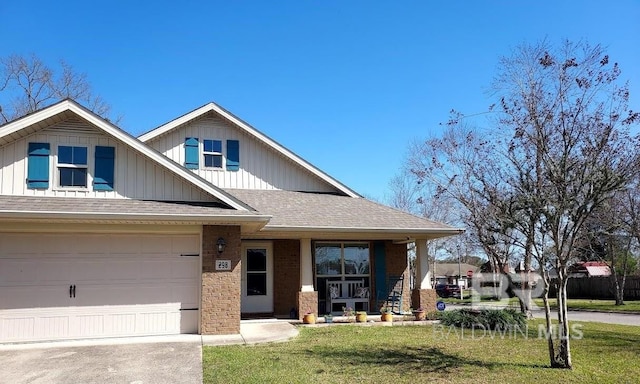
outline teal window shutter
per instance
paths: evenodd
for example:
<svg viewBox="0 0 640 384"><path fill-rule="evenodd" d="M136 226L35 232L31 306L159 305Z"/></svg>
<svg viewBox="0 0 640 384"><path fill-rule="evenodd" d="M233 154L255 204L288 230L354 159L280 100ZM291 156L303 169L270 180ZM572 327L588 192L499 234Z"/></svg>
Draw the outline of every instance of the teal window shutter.
<svg viewBox="0 0 640 384"><path fill-rule="evenodd" d="M239 140L227 140L227 156L226 169L230 171L239 171Z"/></svg>
<svg viewBox="0 0 640 384"><path fill-rule="evenodd" d="M28 143L28 160L27 187L30 189L45 189L49 188L49 167L50 143Z"/></svg>
<svg viewBox="0 0 640 384"><path fill-rule="evenodd" d="M386 260L385 243L381 241L374 242L375 275L376 289L376 300L380 301L386 299L388 295L388 291L386 275Z"/></svg>
<svg viewBox="0 0 640 384"><path fill-rule="evenodd" d="M95 146L95 168L93 184L94 190L111 191L114 189L114 178L115 156L115 148L108 146Z"/></svg>
<svg viewBox="0 0 640 384"><path fill-rule="evenodd" d="M198 138L189 137L185 139L185 167L189 169L199 169L199 149Z"/></svg>

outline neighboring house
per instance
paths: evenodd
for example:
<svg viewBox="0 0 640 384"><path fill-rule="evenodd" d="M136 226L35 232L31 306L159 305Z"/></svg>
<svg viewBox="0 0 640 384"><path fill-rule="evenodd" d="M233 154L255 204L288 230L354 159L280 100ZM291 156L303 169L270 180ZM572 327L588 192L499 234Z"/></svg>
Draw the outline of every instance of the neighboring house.
<svg viewBox="0 0 640 384"><path fill-rule="evenodd" d="M0 342L190 333L209 334L238 334L241 316L302 316L304 312L325 312L327 280L362 280L369 289L369 310L376 311L391 276L408 275L407 243L416 242L419 282L417 290L404 289L404 306L432 306L436 299L430 283L426 241L457 234L462 230L407 214L368 200L212 102L137 138L135 138L73 101L66 100L0 127Z"/></svg>
<svg viewBox="0 0 640 384"><path fill-rule="evenodd" d="M472 276L479 271L479 267L465 263L444 263L434 262L434 266L432 274L435 280L435 284L454 284L459 286L464 289L469 288Z"/></svg>
<svg viewBox="0 0 640 384"><path fill-rule="evenodd" d="M611 275L611 270L607 263L598 261L589 261L585 262L579 262L570 266L568 269L569 277L581 278L582 277L607 277Z"/></svg>

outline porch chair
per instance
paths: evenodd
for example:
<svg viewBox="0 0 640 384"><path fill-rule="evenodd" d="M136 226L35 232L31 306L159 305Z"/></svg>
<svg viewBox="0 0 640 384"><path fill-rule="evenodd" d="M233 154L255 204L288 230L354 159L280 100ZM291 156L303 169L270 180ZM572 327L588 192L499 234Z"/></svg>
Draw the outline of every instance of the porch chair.
<svg viewBox="0 0 640 384"><path fill-rule="evenodd" d="M384 302L384 306L391 309L394 314L402 314L402 303L404 283L404 275L399 276L389 276L387 284L387 296Z"/></svg>
<svg viewBox="0 0 640 384"><path fill-rule="evenodd" d="M369 287L364 287L364 280L360 280L331 280L327 281L327 312L334 314L339 314L342 307L351 308L354 310L360 310L369 311ZM340 308L338 309L334 309L334 305L339 305ZM360 308L355 308L357 304Z"/></svg>

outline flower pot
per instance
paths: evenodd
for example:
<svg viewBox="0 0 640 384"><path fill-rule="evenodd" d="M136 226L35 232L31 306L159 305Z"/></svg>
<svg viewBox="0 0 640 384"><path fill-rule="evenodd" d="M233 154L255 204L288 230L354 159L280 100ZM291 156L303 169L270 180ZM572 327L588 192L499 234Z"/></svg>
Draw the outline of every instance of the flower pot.
<svg viewBox="0 0 640 384"><path fill-rule="evenodd" d="M381 316L381 321L384 322L392 322L393 320L393 314L391 313L382 313Z"/></svg>
<svg viewBox="0 0 640 384"><path fill-rule="evenodd" d="M333 316L324 316L325 323L332 323L333 321Z"/></svg>
<svg viewBox="0 0 640 384"><path fill-rule="evenodd" d="M316 320L315 315L316 314L310 313L303 315L303 323L308 324L315 324Z"/></svg>
<svg viewBox="0 0 640 384"><path fill-rule="evenodd" d="M413 311L414 316L416 321L422 321L426 319L426 312L424 311Z"/></svg>
<svg viewBox="0 0 640 384"><path fill-rule="evenodd" d="M356 313L356 322L366 322L367 320L367 314L364 312L358 312L360 313Z"/></svg>

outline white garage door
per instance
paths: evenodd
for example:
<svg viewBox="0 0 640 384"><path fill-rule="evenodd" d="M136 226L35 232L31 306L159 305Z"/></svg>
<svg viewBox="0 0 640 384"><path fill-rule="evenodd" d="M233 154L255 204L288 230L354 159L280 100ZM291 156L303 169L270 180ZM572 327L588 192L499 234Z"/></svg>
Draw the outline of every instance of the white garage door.
<svg viewBox="0 0 640 384"><path fill-rule="evenodd" d="M198 327L200 270L199 265L199 235L97 234L26 234L0 233L0 342L191 333L197 333Z"/></svg>

